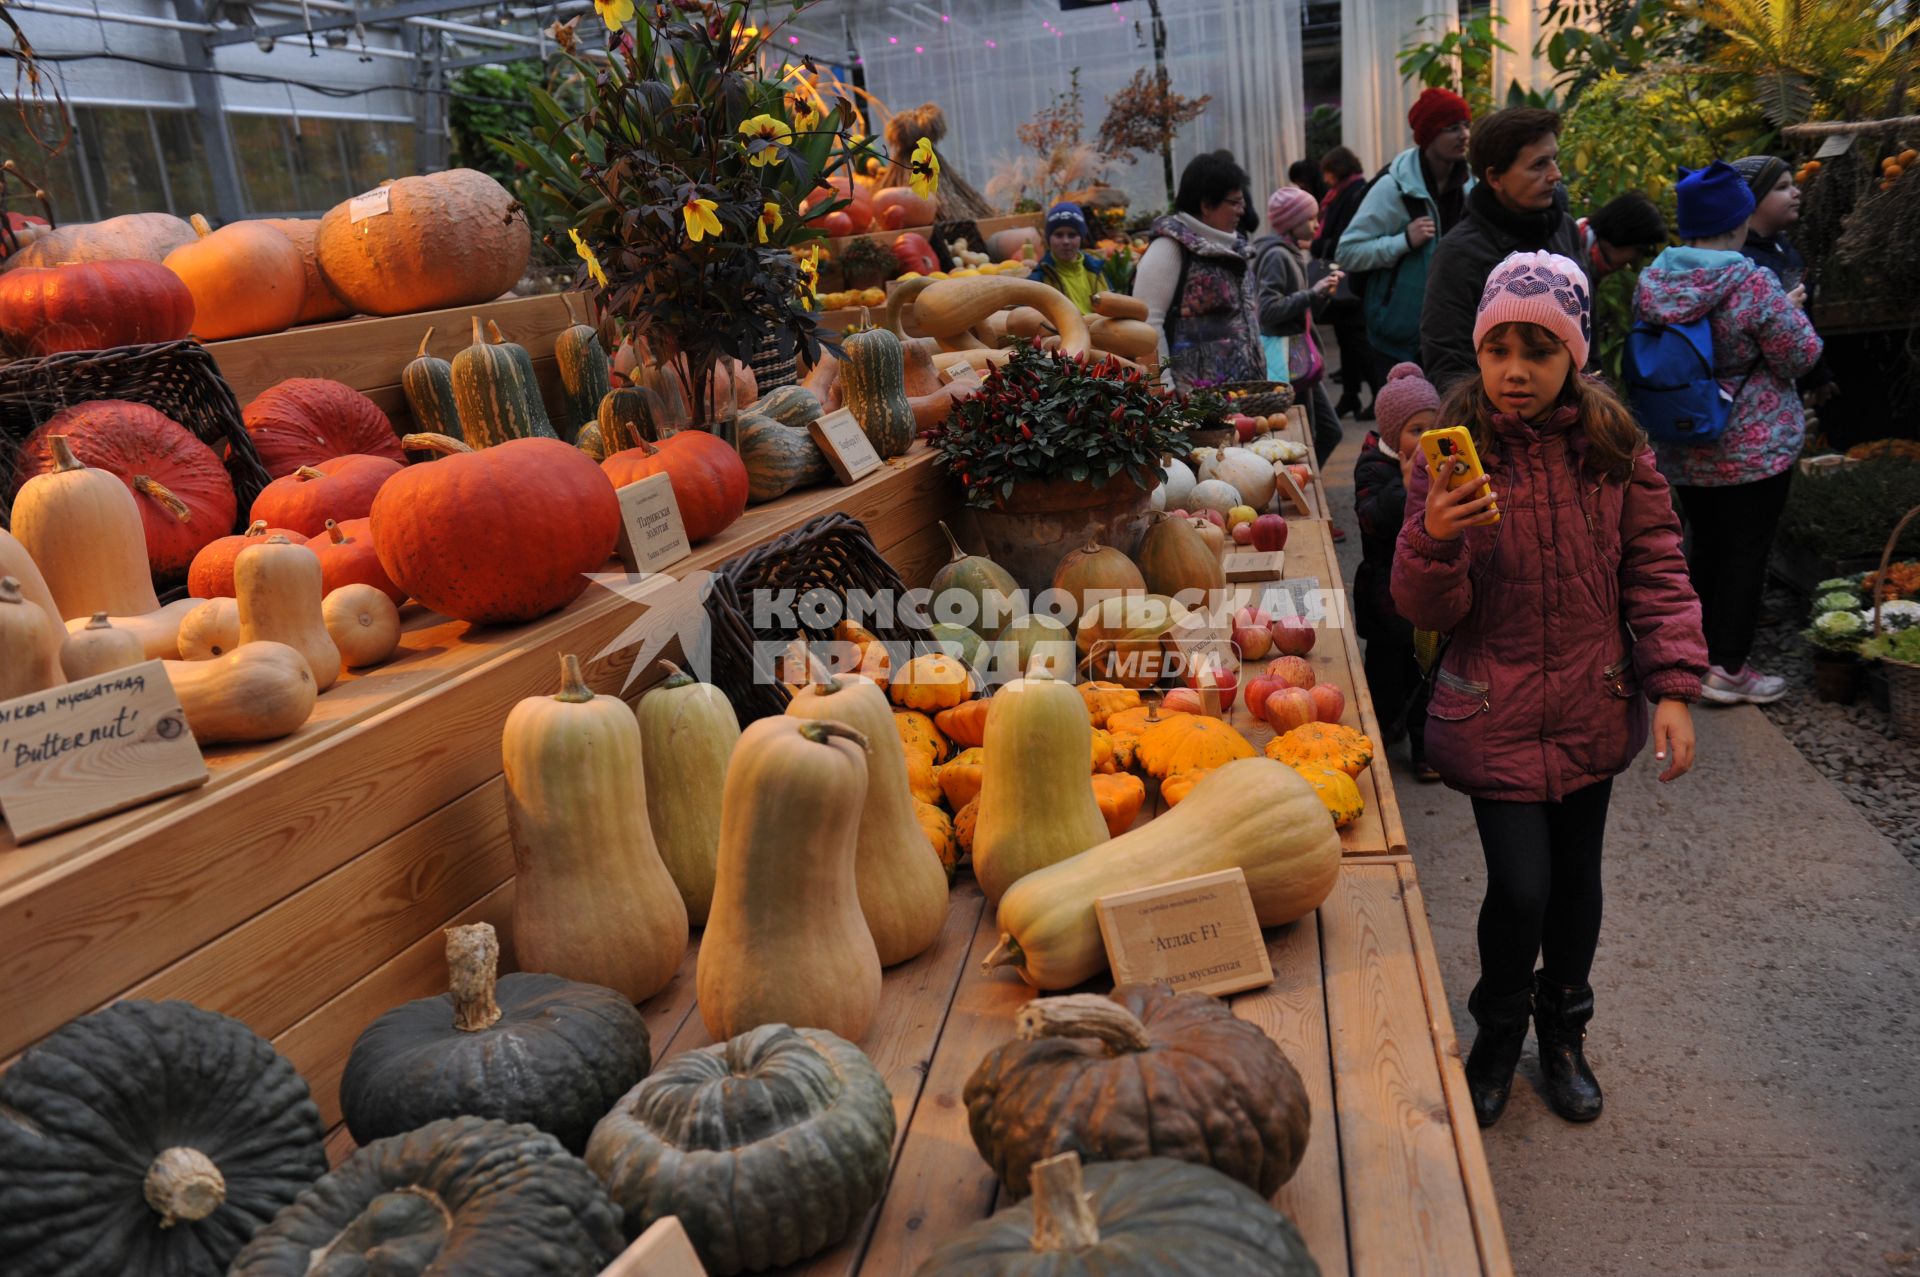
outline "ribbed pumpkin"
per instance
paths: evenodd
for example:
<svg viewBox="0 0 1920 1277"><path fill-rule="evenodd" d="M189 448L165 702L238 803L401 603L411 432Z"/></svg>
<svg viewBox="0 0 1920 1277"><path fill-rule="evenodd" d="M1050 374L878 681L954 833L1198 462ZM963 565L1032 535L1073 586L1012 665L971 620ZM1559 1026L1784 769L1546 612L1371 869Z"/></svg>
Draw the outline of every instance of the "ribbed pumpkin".
<svg viewBox="0 0 1920 1277"><path fill-rule="evenodd" d="M620 503L598 468L577 450L555 439L516 440L479 452L459 452L463 445L442 436L408 438L455 455L404 469L381 487L370 516L375 546L383 568L396 586L436 612L476 623L511 623L534 619L569 603L587 587L587 573L601 569L612 554L620 530Z"/></svg>
<svg viewBox="0 0 1920 1277"><path fill-rule="evenodd" d="M387 595L397 606L405 603L407 594L391 580L380 563L373 540L370 518L358 518L342 521L328 519L321 533L308 539L307 544L315 553L321 563L323 597L344 585L367 583Z"/></svg>
<svg viewBox="0 0 1920 1277"><path fill-rule="evenodd" d="M430 325L423 335L415 358L402 370L401 385L413 417L416 432L445 434L454 437L462 436L454 395L450 362L430 354L427 348L435 330Z"/></svg>
<svg viewBox="0 0 1920 1277"><path fill-rule="evenodd" d="M194 319L194 298L179 277L157 263L141 259L65 265L10 271L0 278L0 346L10 345L23 356L41 356L61 352L176 340L188 335Z"/></svg>
<svg viewBox="0 0 1920 1277"><path fill-rule="evenodd" d="M244 532L221 537L202 548L195 556L189 568L187 582L189 596L198 599L214 599L233 596L233 564L238 553L250 544L261 542L270 535L283 535L292 540L298 536L291 529L271 527L261 521L255 521Z"/></svg>
<svg viewBox="0 0 1920 1277"><path fill-rule="evenodd" d="M1357 729L1343 724L1312 722L1296 727L1268 742L1265 748L1266 756L1295 767L1318 765L1331 766L1355 778L1372 762L1374 752L1371 740Z"/></svg>
<svg viewBox="0 0 1920 1277"><path fill-rule="evenodd" d="M406 459L390 419L371 399L341 382L318 378L289 378L263 391L243 411L244 422L266 472L274 479L291 473L302 465L314 465L336 457L355 454L379 456L403 463Z"/></svg>
<svg viewBox="0 0 1920 1277"><path fill-rule="evenodd" d="M1141 734L1138 758L1150 776L1164 778L1185 771L1214 769L1234 760L1255 757L1255 749L1240 732L1221 720L1203 715L1188 713L1162 722Z"/></svg>
<svg viewBox="0 0 1920 1277"><path fill-rule="evenodd" d="M514 286L526 268L532 242L526 218L512 194L485 173L465 168L385 182L387 210L354 220L351 200L338 204L322 218L316 241L319 267L335 294L362 314L395 315L477 304L495 299Z"/></svg>
<svg viewBox="0 0 1920 1277"><path fill-rule="evenodd" d="M217 455L183 426L146 404L96 399L60 411L36 430L21 448L16 470L16 492L30 478L55 466L51 436L66 435L67 446L83 464L113 472L134 494L140 510L150 570L159 580L176 580L185 574L195 555L206 545L234 530L237 504L231 480Z"/></svg>
<svg viewBox="0 0 1920 1277"><path fill-rule="evenodd" d="M569 442L575 442L579 431L589 423L597 423L600 404L611 389L609 361L595 328L574 318L571 295L562 294L569 316L575 320L555 338L554 357L565 400L564 416L559 425L559 434Z"/></svg>
<svg viewBox="0 0 1920 1277"><path fill-rule="evenodd" d="M795 428L754 411L741 415L737 420L737 449L747 472L750 504L776 499L797 488L812 486L825 482L832 474L829 464L804 427Z"/></svg>
<svg viewBox="0 0 1920 1277"><path fill-rule="evenodd" d="M899 338L885 328L870 328L845 335L842 346L844 360L841 375L843 402L883 460L900 455L910 448L918 427L904 389L904 356Z"/></svg>
<svg viewBox="0 0 1920 1277"><path fill-rule="evenodd" d="M1056 569L1052 581L1052 588L1071 596L1075 604L1074 617L1084 616L1092 605L1104 597L1147 592L1147 586L1140 569L1122 551L1089 538L1085 545L1066 554Z"/></svg>
<svg viewBox="0 0 1920 1277"><path fill-rule="evenodd" d="M660 398L653 390L642 386L625 386L611 388L599 403L594 421L581 426L574 439L574 444L597 463L614 453L634 447L641 441L654 442L663 436L664 414Z"/></svg>
<svg viewBox="0 0 1920 1277"><path fill-rule="evenodd" d="M489 321L486 334L478 315L472 319L472 343L456 354L450 366L454 395L464 439L470 448L481 449L515 438L558 437L550 423L528 351L518 344L506 341L498 326Z"/></svg>
<svg viewBox="0 0 1920 1277"><path fill-rule="evenodd" d="M321 219L264 218L259 222L282 232L301 254L305 283L303 304L295 322L301 324L329 321L344 318L353 313L351 307L334 294L319 269L317 258L317 236Z"/></svg>
<svg viewBox="0 0 1920 1277"><path fill-rule="evenodd" d="M951 559L935 573L929 586L928 614L937 622L967 626L985 641L992 642L1015 616L1019 605L1019 585L1008 571L985 556L968 554L961 548L951 529L942 520L939 525L950 547Z"/></svg>
<svg viewBox="0 0 1920 1277"><path fill-rule="evenodd" d="M745 512L749 490L748 476L740 455L723 441L701 430L682 430L655 445L642 441L635 447L610 455L600 467L615 490L660 472L668 475L689 541L696 544L720 533Z"/></svg>
<svg viewBox="0 0 1920 1277"><path fill-rule="evenodd" d="M803 430L823 414L822 406L814 394L798 383L773 388L752 404L752 411L788 427Z"/></svg>
<svg viewBox="0 0 1920 1277"><path fill-rule="evenodd" d="M1220 558L1185 521L1156 514L1142 541L1137 560L1148 589L1154 594L1175 598L1190 608L1203 603L1208 593L1224 589L1225 581Z"/></svg>
<svg viewBox="0 0 1920 1277"><path fill-rule="evenodd" d="M45 230L17 252L0 261L0 270L10 271L32 267L52 267L60 264L135 259L161 263L174 249L197 239L193 228L184 220L166 213L138 213L118 216L93 223L82 223Z"/></svg>
<svg viewBox="0 0 1920 1277"><path fill-rule="evenodd" d="M305 296L305 269L300 252L283 233L259 221L235 221L215 231L199 213L190 219L199 239L169 252L163 265L184 280L195 302L194 333L203 342L283 331L299 319Z"/></svg>
<svg viewBox="0 0 1920 1277"><path fill-rule="evenodd" d="M254 500L249 518L296 531L303 540L322 534L329 521L342 522L366 517L381 486L404 467L390 458L351 453L302 467L269 483Z"/></svg>

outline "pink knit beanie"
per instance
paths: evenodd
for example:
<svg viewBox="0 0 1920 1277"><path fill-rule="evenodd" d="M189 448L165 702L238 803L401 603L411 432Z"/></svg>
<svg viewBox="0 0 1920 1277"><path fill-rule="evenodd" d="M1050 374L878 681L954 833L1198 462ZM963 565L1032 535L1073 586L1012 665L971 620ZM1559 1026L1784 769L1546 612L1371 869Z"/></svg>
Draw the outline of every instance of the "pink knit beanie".
<svg viewBox="0 0 1920 1277"><path fill-rule="evenodd" d="M1283 234L1320 212L1318 203L1310 193L1299 188L1290 186L1277 189L1271 195L1267 204L1267 213L1269 224L1275 232Z"/></svg>
<svg viewBox="0 0 1920 1277"><path fill-rule="evenodd" d="M1404 361L1390 369L1387 382L1375 395L1373 405L1379 436L1389 449L1398 450L1402 433L1409 419L1422 411L1438 409L1439 399L1436 389L1425 377L1422 369L1414 363Z"/></svg>
<svg viewBox="0 0 1920 1277"><path fill-rule="evenodd" d="M1479 303L1472 339L1477 349L1488 330L1505 323L1531 323L1546 329L1566 344L1576 371L1586 365L1590 344L1590 297L1587 277L1574 261L1549 252L1515 252L1493 269Z"/></svg>

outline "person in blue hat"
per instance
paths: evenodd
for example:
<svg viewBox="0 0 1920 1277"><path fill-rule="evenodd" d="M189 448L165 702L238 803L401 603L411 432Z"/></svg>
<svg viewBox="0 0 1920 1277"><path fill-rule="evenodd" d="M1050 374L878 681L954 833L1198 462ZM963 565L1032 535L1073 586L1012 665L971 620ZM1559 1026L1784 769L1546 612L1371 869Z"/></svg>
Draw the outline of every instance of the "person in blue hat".
<svg viewBox="0 0 1920 1277"><path fill-rule="evenodd" d="M1091 313L1093 295L1108 288L1102 260L1084 251L1085 244L1091 238L1088 224L1080 207L1070 202L1060 202L1048 212L1045 224L1048 252L1029 276L1032 280L1046 283L1066 295L1082 313Z"/></svg>

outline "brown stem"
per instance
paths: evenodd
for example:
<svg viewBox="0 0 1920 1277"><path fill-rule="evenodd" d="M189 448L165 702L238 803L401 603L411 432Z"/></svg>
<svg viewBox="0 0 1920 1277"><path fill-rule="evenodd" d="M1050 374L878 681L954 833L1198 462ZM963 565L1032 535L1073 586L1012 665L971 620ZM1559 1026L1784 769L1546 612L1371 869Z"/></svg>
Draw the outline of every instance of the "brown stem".
<svg viewBox="0 0 1920 1277"><path fill-rule="evenodd" d="M1075 994L1057 997L1032 999L1016 1015L1015 1026L1016 1038L1025 1041L1046 1038L1094 1038L1105 1044L1114 1055L1145 1050L1151 1045L1151 1039L1142 1021L1122 1005L1101 994Z"/></svg>
<svg viewBox="0 0 1920 1277"><path fill-rule="evenodd" d="M989 970L1003 966L1023 966L1025 961L1024 953L1018 943L1010 934L1002 933L998 944L982 962L982 970Z"/></svg>
<svg viewBox="0 0 1920 1277"><path fill-rule="evenodd" d="M268 526L268 521L262 519L252 521L243 535L248 538L263 536Z"/></svg>
<svg viewBox="0 0 1920 1277"><path fill-rule="evenodd" d="M565 292L560 294L571 325L579 325L580 321L575 312L570 294Z"/></svg>
<svg viewBox="0 0 1920 1277"><path fill-rule="evenodd" d="M337 545L346 543L347 539L339 528L337 522L331 518L325 521L325 530L329 537L331 544Z"/></svg>
<svg viewBox="0 0 1920 1277"><path fill-rule="evenodd" d="M490 1027L500 1019L502 1014L495 1000L499 949L497 936L492 925L485 922L445 928L450 995L454 1012L454 1028L463 1031L479 1031Z"/></svg>
<svg viewBox="0 0 1920 1277"><path fill-rule="evenodd" d="M809 647L805 652L811 685L818 691L829 694L840 691L844 686L831 671L815 655Z"/></svg>
<svg viewBox="0 0 1920 1277"><path fill-rule="evenodd" d="M87 468L72 452L68 435L57 434L49 437L49 447L54 464L53 469L54 473L67 472Z"/></svg>
<svg viewBox="0 0 1920 1277"><path fill-rule="evenodd" d="M199 239L204 239L212 233L212 228L205 216L199 213L190 214L189 223Z"/></svg>
<svg viewBox="0 0 1920 1277"><path fill-rule="evenodd" d="M112 629L108 613L101 611L95 611L84 629L91 631L105 630ZM5 587L6 581L0 581L0 588Z"/></svg>
<svg viewBox="0 0 1920 1277"><path fill-rule="evenodd" d="M476 313L472 318L472 345L479 346L486 344L484 331L482 325L482 318Z"/></svg>
<svg viewBox="0 0 1920 1277"><path fill-rule="evenodd" d="M939 525L952 551L951 563L958 563L969 557L960 547L954 534L944 521L939 521Z"/></svg>
<svg viewBox="0 0 1920 1277"><path fill-rule="evenodd" d="M191 522L191 509L165 485L147 475L136 475L132 484L136 491L158 502L181 523Z"/></svg>
<svg viewBox="0 0 1920 1277"><path fill-rule="evenodd" d="M415 358L427 358L428 344L435 330L434 326L430 325L423 335Z"/></svg>
<svg viewBox="0 0 1920 1277"><path fill-rule="evenodd" d="M294 476L304 482L308 482L328 477L325 472L315 467L303 465L299 467L293 472Z"/></svg>
<svg viewBox="0 0 1920 1277"><path fill-rule="evenodd" d="M176 1146L163 1149L149 1165L143 1184L144 1196L150 1207L161 1216L160 1228L170 1228L181 1221L195 1222L211 1216L226 1200L226 1185L220 1170L205 1154L191 1147Z"/></svg>
<svg viewBox="0 0 1920 1277"><path fill-rule="evenodd" d="M799 729L803 738L815 744L821 744L833 739L842 739L851 741L864 751L869 748L868 738L864 734L849 726L828 720L807 720Z"/></svg>
<svg viewBox="0 0 1920 1277"><path fill-rule="evenodd" d="M286 535L277 533L267 537L265 543L271 545L287 545L292 543Z"/></svg>
<svg viewBox="0 0 1920 1277"><path fill-rule="evenodd" d="M0 603L11 604L23 604L25 600L18 579L11 576L0 577Z"/></svg>
<svg viewBox="0 0 1920 1277"><path fill-rule="evenodd" d="M664 689L672 689L697 683L697 680L672 661L662 659L660 663L668 672L668 677L662 681L660 686Z"/></svg>
<svg viewBox="0 0 1920 1277"><path fill-rule="evenodd" d="M489 319L487 323L487 330L492 344L505 344L506 340L496 321Z"/></svg>
<svg viewBox="0 0 1920 1277"><path fill-rule="evenodd" d="M575 704L590 702L595 699L595 694L585 682L578 657L570 652L560 655L561 669L561 688L554 698L563 703Z"/></svg>
<svg viewBox="0 0 1920 1277"><path fill-rule="evenodd" d="M1032 1248L1038 1252L1082 1251L1098 1245L1100 1238L1097 1221L1084 1188L1081 1162L1077 1153L1069 1151L1034 1163L1030 1169L1030 1181L1033 1192L1033 1213Z"/></svg>
<svg viewBox="0 0 1920 1277"><path fill-rule="evenodd" d="M416 450L431 451L444 456L475 451L462 441L441 433L413 433L402 436L401 443L403 450Z"/></svg>

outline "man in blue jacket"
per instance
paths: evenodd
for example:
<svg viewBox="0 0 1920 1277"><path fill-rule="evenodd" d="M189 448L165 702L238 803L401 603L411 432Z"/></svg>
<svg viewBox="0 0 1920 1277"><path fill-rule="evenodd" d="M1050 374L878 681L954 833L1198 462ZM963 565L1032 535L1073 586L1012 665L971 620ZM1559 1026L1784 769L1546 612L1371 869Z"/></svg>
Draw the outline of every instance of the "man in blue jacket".
<svg viewBox="0 0 1920 1277"><path fill-rule="evenodd" d="M1057 203L1047 214L1045 228L1049 250L1029 276L1031 280L1046 283L1067 296L1082 313L1092 313L1092 295L1108 288L1102 260L1082 250L1091 233L1082 210L1072 202Z"/></svg>

